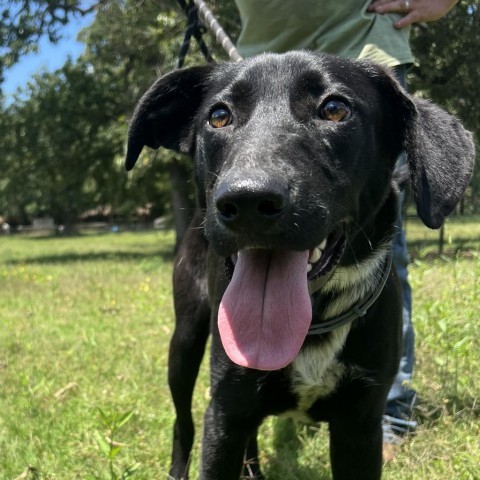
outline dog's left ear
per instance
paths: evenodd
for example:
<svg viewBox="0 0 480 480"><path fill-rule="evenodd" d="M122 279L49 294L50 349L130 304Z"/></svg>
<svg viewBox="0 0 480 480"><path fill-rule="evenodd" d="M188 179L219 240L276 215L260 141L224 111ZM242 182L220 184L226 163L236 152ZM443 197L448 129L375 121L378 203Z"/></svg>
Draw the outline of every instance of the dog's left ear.
<svg viewBox="0 0 480 480"><path fill-rule="evenodd" d="M396 144L395 138L402 143L398 146L407 153L410 180L419 216L428 228L439 228L460 200L472 176L475 156L475 149L472 134L464 128L458 119L432 103L409 95L388 72L375 65L372 77L385 96L385 105L392 131L388 132L390 144Z"/></svg>
<svg viewBox="0 0 480 480"><path fill-rule="evenodd" d="M185 153L190 153L192 141L192 123L196 112L202 102L209 76L215 65L204 65L178 70L166 75L155 82L141 98L135 110L129 127L127 151L125 167L128 171L132 169L145 145L154 149L163 147Z"/></svg>
<svg viewBox="0 0 480 480"><path fill-rule="evenodd" d="M437 106L425 100L412 98L417 111L406 124L405 146L410 172L410 178L417 207L417 211L424 224L431 228L439 228L448 214L452 211L463 195L472 175L475 157L475 149L472 134L464 128L457 118L447 113Z"/></svg>

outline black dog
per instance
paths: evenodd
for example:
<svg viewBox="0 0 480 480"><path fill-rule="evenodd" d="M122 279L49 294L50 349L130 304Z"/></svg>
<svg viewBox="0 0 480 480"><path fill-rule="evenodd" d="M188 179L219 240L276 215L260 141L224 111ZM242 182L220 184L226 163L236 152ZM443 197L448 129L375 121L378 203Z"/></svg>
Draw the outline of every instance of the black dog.
<svg viewBox="0 0 480 480"><path fill-rule="evenodd" d="M126 167L131 170L144 145L154 148L164 147L192 154L199 207L176 261L174 277L176 328L170 347L169 380L176 409L171 475L176 479L186 478L193 437L191 410L192 391L208 335L212 334L211 361L211 401L204 420L201 478L213 480L239 479L244 460L257 457L256 430L266 416L298 411L308 420L329 423L333 475L336 480L377 479L381 477L382 416L386 397L398 367L401 332L401 304L399 286L391 266L391 243L397 210L397 188L392 176L397 157L403 150L408 154L410 180L419 216L428 227L438 228L460 199L472 173L474 153L472 139L456 119L430 103L409 97L385 70L372 64L303 52L280 55L270 54L235 63L197 67L171 73L157 81L139 102L130 127Z"/></svg>

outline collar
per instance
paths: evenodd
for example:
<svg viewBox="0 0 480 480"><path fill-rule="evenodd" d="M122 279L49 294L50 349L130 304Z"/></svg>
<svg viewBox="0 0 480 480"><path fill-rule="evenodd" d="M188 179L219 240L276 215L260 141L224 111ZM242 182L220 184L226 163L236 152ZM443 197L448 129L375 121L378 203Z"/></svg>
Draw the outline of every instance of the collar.
<svg viewBox="0 0 480 480"><path fill-rule="evenodd" d="M363 317L378 298L383 290L391 271L393 256L392 249L390 248L384 261L384 265L381 278L373 291L365 298L358 302L345 313L332 319L316 324L310 326L308 333L308 335L318 335L330 332L359 318Z"/></svg>

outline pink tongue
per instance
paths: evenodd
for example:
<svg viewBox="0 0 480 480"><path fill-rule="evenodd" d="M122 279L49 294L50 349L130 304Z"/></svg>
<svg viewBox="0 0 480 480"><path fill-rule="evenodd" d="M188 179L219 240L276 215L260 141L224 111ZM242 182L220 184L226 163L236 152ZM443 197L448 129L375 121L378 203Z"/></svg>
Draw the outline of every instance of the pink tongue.
<svg viewBox="0 0 480 480"><path fill-rule="evenodd" d="M309 251L296 252L255 250L247 250L238 252L238 258L232 279L221 301L218 316L218 325L222 342L227 354L232 361L241 366L261 370L277 370L291 363L298 353L304 341L311 323L312 311L308 289L307 266Z"/></svg>

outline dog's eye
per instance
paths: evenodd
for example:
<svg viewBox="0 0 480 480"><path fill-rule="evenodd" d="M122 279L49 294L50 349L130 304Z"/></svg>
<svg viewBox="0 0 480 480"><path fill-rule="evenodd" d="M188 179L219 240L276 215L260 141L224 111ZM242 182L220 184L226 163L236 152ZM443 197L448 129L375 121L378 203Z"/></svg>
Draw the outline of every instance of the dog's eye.
<svg viewBox="0 0 480 480"><path fill-rule="evenodd" d="M351 109L347 104L340 100L330 99L323 103L320 109L320 113L321 117L325 120L336 122L344 121L350 117L351 113Z"/></svg>
<svg viewBox="0 0 480 480"><path fill-rule="evenodd" d="M214 128L222 128L227 126L231 123L232 115L230 111L224 107L220 107L222 108L217 108L211 112L209 119L209 124Z"/></svg>

